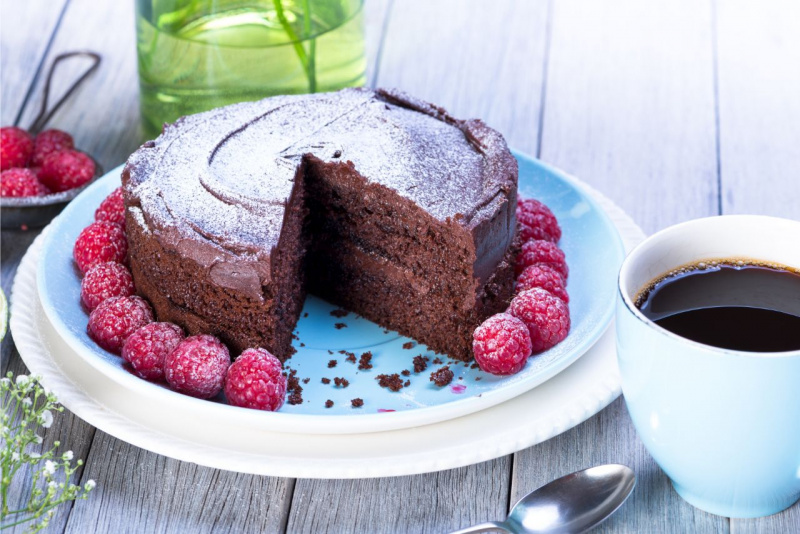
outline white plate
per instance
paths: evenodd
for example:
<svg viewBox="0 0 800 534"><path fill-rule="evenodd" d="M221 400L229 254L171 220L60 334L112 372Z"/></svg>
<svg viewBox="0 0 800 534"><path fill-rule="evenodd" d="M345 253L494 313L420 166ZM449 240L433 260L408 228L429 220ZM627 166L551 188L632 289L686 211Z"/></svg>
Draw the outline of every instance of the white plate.
<svg viewBox="0 0 800 534"><path fill-rule="evenodd" d="M607 406L620 393L620 380L616 360L613 328L609 329L593 347L575 363L545 383L506 402L469 415L429 425L393 431L338 435L281 433L219 417L209 417L205 411L183 406L174 409L111 381L75 353L56 332L43 313L36 289L36 265L41 245L40 236L22 260L12 295L11 327L19 352L32 373L40 375L69 410L99 429L132 444L163 455L216 468L264 475L307 478L345 478L397 476L454 468L495 458L534 445L577 425ZM641 230L615 205L594 191L593 195L619 229L627 251L645 236Z"/></svg>
<svg viewBox="0 0 800 534"><path fill-rule="evenodd" d="M358 433L393 430L435 423L485 409L514 397L541 384L572 364L599 339L613 318L617 275L625 254L620 236L603 209L586 193L579 181L552 167L518 152L520 194L544 201L558 217L563 233L560 246L565 251L570 270L569 282L571 329L566 339L554 347L529 359L523 370L511 376L492 376L466 363L440 358L455 373L450 387L438 388L429 379L429 374L439 367L437 356L422 345L353 314L341 319L330 315L336 307L310 295L295 330L294 355L285 365L296 371L298 378L310 380L303 392L303 402L297 405L286 404L275 413L241 409L227 405L221 393L211 402L182 395L163 386L136 378L121 358L100 348L87 334L88 317L79 302L80 278L75 268L72 249L79 233L93 221L93 214L99 204L120 182L121 166L113 170L75 199L49 227L38 266L38 293L46 316L65 343L112 382L178 410L203 409L206 418L236 419L238 425L257 426L272 431L296 433ZM413 368L412 358L419 353L432 360L426 372L408 376L409 385L397 393L380 387L374 377ZM355 364L346 362L340 350L361 354L368 351L374 356L370 370L359 370ZM344 377L350 383L345 389L321 383L322 378ZM365 406L355 410L349 401L361 397ZM339 362L335 368L327 368L331 358ZM330 409L325 406L327 398L335 403ZM335 328L337 322L347 324L347 328ZM406 342L414 348L405 350Z"/></svg>

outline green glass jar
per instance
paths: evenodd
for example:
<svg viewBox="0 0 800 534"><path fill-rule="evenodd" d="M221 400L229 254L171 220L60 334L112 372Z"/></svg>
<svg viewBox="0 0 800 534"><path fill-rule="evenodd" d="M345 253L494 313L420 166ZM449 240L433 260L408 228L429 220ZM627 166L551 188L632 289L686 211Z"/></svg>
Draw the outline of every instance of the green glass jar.
<svg viewBox="0 0 800 534"><path fill-rule="evenodd" d="M149 138L157 136L163 124L182 116L237 102L255 100L273 95L331 91L364 84L366 67L363 18L363 0L136 0L137 39L141 110L145 134Z"/></svg>

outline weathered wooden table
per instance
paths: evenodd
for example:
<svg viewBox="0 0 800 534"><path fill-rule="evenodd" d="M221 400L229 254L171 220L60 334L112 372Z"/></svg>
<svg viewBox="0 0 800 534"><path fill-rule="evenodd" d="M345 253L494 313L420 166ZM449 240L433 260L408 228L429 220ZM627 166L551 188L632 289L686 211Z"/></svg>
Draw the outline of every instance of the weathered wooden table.
<svg viewBox="0 0 800 534"><path fill-rule="evenodd" d="M480 117L504 133L510 145L578 176L618 202L648 233L690 218L729 213L760 213L800 219L800 5L791 1L637 0L367 0L371 85L399 87L444 106L459 117ZM459 469L416 476L367 480L295 480L246 475L207 468L162 457L115 439L65 411L46 433L45 446L58 439L87 462L79 477L99 482L89 499L60 509L49 530L73 532L441 532L504 516L510 505L531 489L565 473L604 462L621 462L635 468L639 482L631 499L599 532L800 532L800 504L776 516L751 520L727 519L702 512L681 501L639 441L621 398L593 418L553 439L510 456ZM88 48L103 53L104 65L54 118L50 125L73 132L78 146L94 155L107 170L123 162L140 142L132 1L64 0L2 0L2 124L28 126L38 110L45 70L60 51ZM9 292L18 262L38 231L2 231L2 287ZM9 337L2 344L2 371L26 372Z"/></svg>

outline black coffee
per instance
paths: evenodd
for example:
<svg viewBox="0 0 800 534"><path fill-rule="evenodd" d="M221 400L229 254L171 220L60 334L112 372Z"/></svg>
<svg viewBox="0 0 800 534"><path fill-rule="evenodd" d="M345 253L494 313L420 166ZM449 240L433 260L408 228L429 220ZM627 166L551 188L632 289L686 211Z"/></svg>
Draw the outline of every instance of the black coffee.
<svg viewBox="0 0 800 534"><path fill-rule="evenodd" d="M662 278L643 291L635 303L643 314L664 328L678 335L703 344L735 350L757 352L774 352L800 350L800 276L797 272L756 265L714 263L699 264Z"/></svg>

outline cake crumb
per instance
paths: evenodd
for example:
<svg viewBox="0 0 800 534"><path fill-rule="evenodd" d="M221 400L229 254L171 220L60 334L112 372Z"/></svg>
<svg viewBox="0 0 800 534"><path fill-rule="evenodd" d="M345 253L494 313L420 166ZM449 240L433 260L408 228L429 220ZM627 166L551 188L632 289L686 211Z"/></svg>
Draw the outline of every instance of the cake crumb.
<svg viewBox="0 0 800 534"><path fill-rule="evenodd" d="M452 370L450 370L449 366L445 366L431 373L430 377L430 381L434 382L436 386L442 387L446 386L453 380L454 374Z"/></svg>
<svg viewBox="0 0 800 534"><path fill-rule="evenodd" d="M411 383L410 380L406 380L405 384L404 382L404 387L409 387Z"/></svg>
<svg viewBox="0 0 800 534"><path fill-rule="evenodd" d="M356 357L355 353L345 351L344 354L346 354L346 356L345 360L348 362L355 364L356 362Z"/></svg>
<svg viewBox="0 0 800 534"><path fill-rule="evenodd" d="M339 330L347 327L347 324L345 323L337 323L333 326L335 326L335 328Z"/></svg>
<svg viewBox="0 0 800 534"><path fill-rule="evenodd" d="M369 370L373 368L373 366L371 363L372 355L371 351L366 351L368 352L363 353L360 357L358 368L360 370Z"/></svg>
<svg viewBox="0 0 800 534"><path fill-rule="evenodd" d="M346 317L349 313L349 312L343 309L335 309L330 312L330 315L337 318L341 318Z"/></svg>
<svg viewBox="0 0 800 534"><path fill-rule="evenodd" d="M327 408L331 408L334 404L334 402L332 400L328 399L327 401L326 399L325 406Z"/></svg>
<svg viewBox="0 0 800 534"><path fill-rule="evenodd" d="M329 378L323 377L321 380L322 383L325 384L329 384L331 383L331 379Z"/></svg>
<svg viewBox="0 0 800 534"><path fill-rule="evenodd" d="M310 382L310 378L304 378L302 381L303 384L308 384Z"/></svg>
<svg viewBox="0 0 800 534"><path fill-rule="evenodd" d="M333 355L335 353L329 349L327 351L329 355Z"/></svg>
<svg viewBox="0 0 800 534"><path fill-rule="evenodd" d="M305 344L301 342L299 345L301 347L305 347Z"/></svg>
<svg viewBox="0 0 800 534"><path fill-rule="evenodd" d="M287 400L288 404L293 405L297 405L302 404L303 401L302 396L300 393L291 393L293 394L289 395Z"/></svg>
<svg viewBox="0 0 800 534"><path fill-rule="evenodd" d="M403 382L398 373L395 373L390 375L384 374L379 375L375 378L379 381L379 386L389 389L391 391L396 392L404 387Z"/></svg>
<svg viewBox="0 0 800 534"><path fill-rule="evenodd" d="M413 367L415 373L420 373L426 370L428 365L429 358L423 355L419 355L413 358Z"/></svg>
<svg viewBox="0 0 800 534"><path fill-rule="evenodd" d="M478 369L479 367L479 365L475 362L474 362L469 366L471 370L472 369Z"/></svg>
<svg viewBox="0 0 800 534"><path fill-rule="evenodd" d="M482 377L480 376L476 377L475 376L475 381L479 381L482 380Z"/></svg>
<svg viewBox="0 0 800 534"><path fill-rule="evenodd" d="M409 341L409 342L404 343L402 346L403 349L408 350L412 349L415 345L414 342Z"/></svg>
<svg viewBox="0 0 800 534"><path fill-rule="evenodd" d="M410 376L411 373L410 370L406 369L402 371L401 370L401 375L402 375L406 377Z"/></svg>
<svg viewBox="0 0 800 534"><path fill-rule="evenodd" d="M304 318L307 318L309 316L308 312L305 312L303 315Z"/></svg>
<svg viewBox="0 0 800 534"><path fill-rule="evenodd" d="M439 365L443 363L443 362L440 357L436 357L433 361L432 363L436 365Z"/></svg>
<svg viewBox="0 0 800 534"><path fill-rule="evenodd" d="M334 382L335 386L345 388L349 386L349 382L346 378L340 377L334 377Z"/></svg>
<svg viewBox="0 0 800 534"><path fill-rule="evenodd" d="M361 407L364 405L364 401L360 398L356 398L351 400L351 403L352 407L357 408Z"/></svg>
<svg viewBox="0 0 800 534"><path fill-rule="evenodd" d="M327 366L328 368L332 368L336 367L338 363L337 360L333 359L329 361Z"/></svg>

